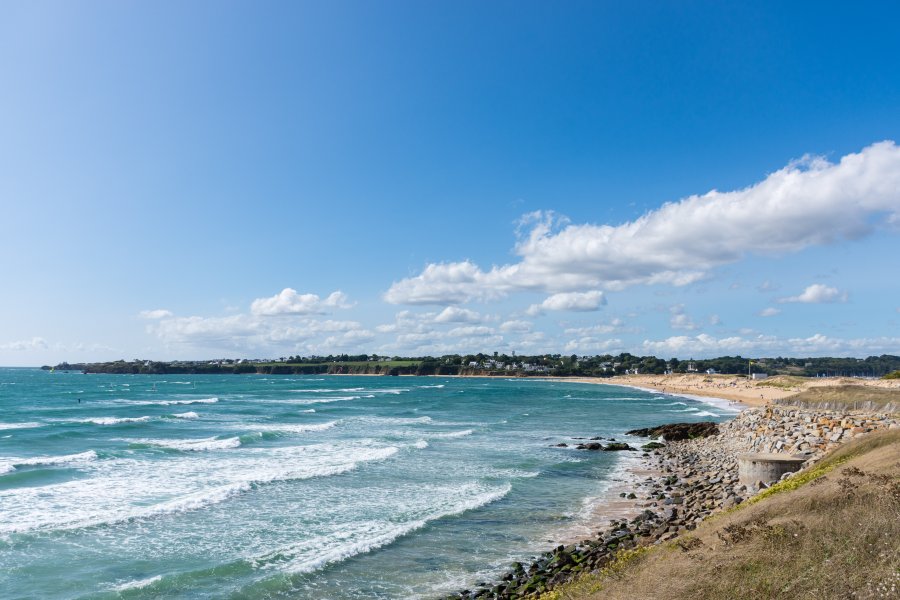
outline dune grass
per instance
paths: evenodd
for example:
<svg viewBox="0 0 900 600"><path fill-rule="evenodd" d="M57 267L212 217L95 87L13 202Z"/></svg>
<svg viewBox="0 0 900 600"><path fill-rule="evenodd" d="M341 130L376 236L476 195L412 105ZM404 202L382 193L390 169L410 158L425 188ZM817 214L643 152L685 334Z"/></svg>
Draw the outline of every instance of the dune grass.
<svg viewBox="0 0 900 600"><path fill-rule="evenodd" d="M813 387L799 393L777 401L778 404L810 408L818 408L834 410L860 410L890 412L900 412L900 389L892 389L855 385L837 385L839 386Z"/></svg>

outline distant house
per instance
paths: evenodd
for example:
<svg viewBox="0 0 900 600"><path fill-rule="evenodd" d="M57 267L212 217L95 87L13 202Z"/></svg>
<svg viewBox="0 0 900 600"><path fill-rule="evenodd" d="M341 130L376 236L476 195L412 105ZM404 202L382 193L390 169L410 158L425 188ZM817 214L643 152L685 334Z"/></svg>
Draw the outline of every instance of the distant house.
<svg viewBox="0 0 900 600"><path fill-rule="evenodd" d="M708 375L713 375L717 374L717 371L713 368L709 368L704 372Z"/></svg>
<svg viewBox="0 0 900 600"><path fill-rule="evenodd" d="M690 373L694 373L698 372L698 370L694 362L690 361L688 364L686 371Z"/></svg>
<svg viewBox="0 0 900 600"><path fill-rule="evenodd" d="M751 379L754 380L763 380L768 378L768 374L764 373L752 373L751 375Z"/></svg>

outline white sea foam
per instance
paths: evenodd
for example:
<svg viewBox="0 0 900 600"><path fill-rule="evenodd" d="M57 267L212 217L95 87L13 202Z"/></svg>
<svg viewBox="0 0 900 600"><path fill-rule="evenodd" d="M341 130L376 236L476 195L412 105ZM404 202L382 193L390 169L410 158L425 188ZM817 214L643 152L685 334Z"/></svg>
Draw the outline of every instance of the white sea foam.
<svg viewBox="0 0 900 600"><path fill-rule="evenodd" d="M140 580L129 581L111 588L115 591L119 592L136 589L141 589L149 586L161 580L163 576L158 575L156 576Z"/></svg>
<svg viewBox="0 0 900 600"><path fill-rule="evenodd" d="M429 447L429 443L425 440L424 439L416 441L412 446L418 449L424 449Z"/></svg>
<svg viewBox="0 0 900 600"><path fill-rule="evenodd" d="M291 390L292 392L309 393L336 393L340 392L344 393L349 392L359 392L364 391L365 388L361 387L355 387L353 388L342 388L320 389L297 389Z"/></svg>
<svg viewBox="0 0 900 600"><path fill-rule="evenodd" d="M99 457L95 451L90 450L84 452L66 455L54 456L43 456L26 458L6 457L0 458L0 474L15 471L17 467L30 466L48 466L72 464L81 464L96 460Z"/></svg>
<svg viewBox="0 0 900 600"><path fill-rule="evenodd" d="M222 439L215 437L192 439L155 439L141 438L126 440L132 443L143 444L184 451L204 451L236 448L241 446L241 440L237 437L233 437Z"/></svg>
<svg viewBox="0 0 900 600"><path fill-rule="evenodd" d="M176 418L183 419L193 420L199 418L199 413L191 411L190 412L178 413L174 413L172 416Z"/></svg>
<svg viewBox="0 0 900 600"><path fill-rule="evenodd" d="M706 411L699 411L701 412L697 412L692 416L704 416L715 417L720 416L715 413Z"/></svg>
<svg viewBox="0 0 900 600"><path fill-rule="evenodd" d="M430 433L428 437L437 438L456 438L468 436L474 433L474 430L470 429L460 431L444 433Z"/></svg>
<svg viewBox="0 0 900 600"><path fill-rule="evenodd" d="M65 530L127 522L134 520L203 509L271 482L297 480L342 474L368 462L383 460L395 455L399 449L394 446L376 446L372 440L359 440L349 443L269 448L246 448L224 460L220 456L201 453L191 456L173 457L166 462L165 468L147 469L145 460L129 457L99 461L95 476L38 487L0 489L0 503L5 509L0 515L0 535L39 530Z"/></svg>
<svg viewBox="0 0 900 600"><path fill-rule="evenodd" d="M315 424L294 424L286 423L282 424L276 423L255 423L237 426L239 429L251 429L255 431L280 433L291 434L295 434L328 430L336 426L339 421L330 421L330 422Z"/></svg>
<svg viewBox="0 0 900 600"><path fill-rule="evenodd" d="M23 422L21 423L0 423L0 430L21 429L31 428L35 428L43 426L43 423L31 422Z"/></svg>
<svg viewBox="0 0 900 600"><path fill-rule="evenodd" d="M304 413L315 413L316 411L316 409L312 408L311 409L307 409L299 411L299 412Z"/></svg>
<svg viewBox="0 0 900 600"><path fill-rule="evenodd" d="M432 418L428 416L416 417L389 417L369 416L356 419L362 422L369 423L402 425L415 424L426 424L432 422Z"/></svg>
<svg viewBox="0 0 900 600"><path fill-rule="evenodd" d="M446 384L439 384L435 385L425 385L417 386L418 388L425 389L431 389L429 388L437 389L444 388Z"/></svg>
<svg viewBox="0 0 900 600"><path fill-rule="evenodd" d="M122 418L112 417L102 417L79 419L67 420L67 422L80 423L89 423L99 425L114 425L126 423L130 423L147 422L151 420L151 416L143 416L141 417L126 417Z"/></svg>
<svg viewBox="0 0 900 600"><path fill-rule="evenodd" d="M156 404L165 406L172 405L180 405L203 404L213 404L219 402L219 398L215 397L198 399L182 400L173 400L161 401Z"/></svg>
<svg viewBox="0 0 900 600"><path fill-rule="evenodd" d="M384 546L399 538L423 527L431 521L485 506L506 496L512 488L509 484L499 487L486 487L472 482L450 488L428 489L427 500L422 506L414 505L404 509L406 519L400 523L394 520L358 520L342 523L338 529L326 535L310 536L286 547L277 549L250 561L257 568L276 568L287 573L308 573L357 555L366 553ZM439 499L435 506L434 499Z"/></svg>
<svg viewBox="0 0 900 600"><path fill-rule="evenodd" d="M310 398L296 398L290 399L268 400L264 401L267 403L274 404L286 404L303 405L327 403L354 400L362 398L364 396L353 395L355 396L316 397Z"/></svg>

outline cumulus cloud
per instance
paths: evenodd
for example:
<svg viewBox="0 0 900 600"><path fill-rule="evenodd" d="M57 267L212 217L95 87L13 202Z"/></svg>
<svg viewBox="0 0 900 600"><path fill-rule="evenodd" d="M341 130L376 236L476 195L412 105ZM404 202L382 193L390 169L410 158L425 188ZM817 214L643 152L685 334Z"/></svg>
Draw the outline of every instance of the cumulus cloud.
<svg viewBox="0 0 900 600"><path fill-rule="evenodd" d="M252 315L239 314L223 317L204 317L196 316L167 318L148 326L148 331L168 344L182 344L200 347L242 349L276 347L297 347L301 343L317 337L339 334L349 340L351 331L357 336L366 331L359 322L353 321L304 319L285 322Z"/></svg>
<svg viewBox="0 0 900 600"><path fill-rule="evenodd" d="M323 299L316 294L309 293L305 294L300 294L292 288L286 288L279 293L272 297L255 299L251 305L251 314L259 316L304 315L323 314L334 308L348 308L352 306L347 295L340 291L335 291Z"/></svg>
<svg viewBox="0 0 900 600"><path fill-rule="evenodd" d="M781 310L773 307L768 307L759 312L759 316L764 317L771 317L780 314Z"/></svg>
<svg viewBox="0 0 900 600"><path fill-rule="evenodd" d="M599 310L600 306L605 305L607 301L602 291L593 290L586 292L563 292L552 295L548 297L540 304L533 304L526 311L528 315L535 316L542 314L546 311L563 311L586 312Z"/></svg>
<svg viewBox="0 0 900 600"><path fill-rule="evenodd" d="M564 333L569 336L582 336L580 337L603 335L616 332L622 332L629 331L622 320L618 318L614 318L606 323L599 323L594 325L583 327L572 327L564 329Z"/></svg>
<svg viewBox="0 0 900 600"><path fill-rule="evenodd" d="M669 309L671 314L670 321L670 325L673 329L694 330L701 328L684 312L684 305L681 304L673 306Z"/></svg>
<svg viewBox="0 0 900 600"><path fill-rule="evenodd" d="M45 350L49 348L49 345L44 338L35 336L27 340L19 340L0 344L0 350L24 351Z"/></svg>
<svg viewBox="0 0 900 600"><path fill-rule="evenodd" d="M614 338L608 339L587 336L570 340L565 344L564 353L588 353L588 352L600 354L619 352L623 349L623 343L621 339Z"/></svg>
<svg viewBox="0 0 900 600"><path fill-rule="evenodd" d="M549 213L528 214L515 249L519 261L485 270L469 261L428 264L420 274L394 283L384 295L386 302L401 304L455 304L476 300L488 300L518 291L569 292L595 289L616 290L639 284L686 285L707 276L713 268L739 260L747 254L779 255L862 236L877 226L900 222L900 148L887 140L847 155L834 164L822 158L803 157L748 188L726 192L712 191L667 204L631 222L618 225L572 224Z"/></svg>
<svg viewBox="0 0 900 600"><path fill-rule="evenodd" d="M800 295L788 297L777 299L781 303L823 303L846 302L848 296L846 292L842 292L836 288L827 286L823 284L815 284L808 286Z"/></svg>
<svg viewBox="0 0 900 600"><path fill-rule="evenodd" d="M174 315L171 311L163 309L156 309L154 310L144 310L139 313L139 317L143 319L153 320L171 317Z"/></svg>
<svg viewBox="0 0 900 600"><path fill-rule="evenodd" d="M746 356L789 354L800 356L830 355L835 356L856 355L860 353L884 353L895 351L900 343L900 338L894 337L860 338L850 339L832 338L819 333L805 338L783 338L767 335L758 335L754 337L733 336L718 338L705 334L694 336L675 336L656 341L645 340L641 346L644 352L658 356L718 356L730 354L742 354Z"/></svg>
<svg viewBox="0 0 900 600"><path fill-rule="evenodd" d="M478 323L483 320L482 316L478 313L474 311L454 306L448 306L435 317L434 321L438 323Z"/></svg>
<svg viewBox="0 0 900 600"><path fill-rule="evenodd" d="M532 323L524 320L509 320L500 324L499 329L501 332L508 333L523 333L530 332L532 328Z"/></svg>

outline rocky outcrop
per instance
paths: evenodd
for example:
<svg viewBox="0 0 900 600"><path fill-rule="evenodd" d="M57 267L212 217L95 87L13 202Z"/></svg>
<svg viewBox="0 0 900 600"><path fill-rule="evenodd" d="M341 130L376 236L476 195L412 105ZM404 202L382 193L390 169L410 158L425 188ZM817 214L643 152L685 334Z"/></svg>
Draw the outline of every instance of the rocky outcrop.
<svg viewBox="0 0 900 600"><path fill-rule="evenodd" d="M650 428L640 429L630 431L626 434L656 439L661 437L668 441L679 441L688 439L701 438L719 433L717 422L699 422L697 423L682 423L668 424Z"/></svg>

